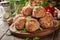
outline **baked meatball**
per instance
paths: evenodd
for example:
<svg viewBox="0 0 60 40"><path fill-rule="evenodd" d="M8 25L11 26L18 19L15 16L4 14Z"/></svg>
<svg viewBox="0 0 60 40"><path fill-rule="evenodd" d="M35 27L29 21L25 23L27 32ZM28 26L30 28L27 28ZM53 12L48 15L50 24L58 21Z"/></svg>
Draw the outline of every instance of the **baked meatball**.
<svg viewBox="0 0 60 40"><path fill-rule="evenodd" d="M57 20L53 20L54 22L53 21L54 25L55 28L59 26L59 22Z"/></svg>
<svg viewBox="0 0 60 40"><path fill-rule="evenodd" d="M19 18L15 21L14 25L17 30L23 29L26 21L25 17L21 17Z"/></svg>
<svg viewBox="0 0 60 40"><path fill-rule="evenodd" d="M51 21L54 20L54 18L51 13L47 12L45 16L47 18L49 18L47 19Z"/></svg>
<svg viewBox="0 0 60 40"><path fill-rule="evenodd" d="M48 28L53 27L53 20L54 20L52 15L50 14L52 13L46 13L46 16L42 18L39 19L41 20L39 20L42 27L44 28Z"/></svg>
<svg viewBox="0 0 60 40"><path fill-rule="evenodd" d="M23 14L20 14L16 15L13 19L14 23L19 17L24 17L24 15Z"/></svg>
<svg viewBox="0 0 60 40"><path fill-rule="evenodd" d="M26 22L26 30L29 32L33 32L39 29L40 25L38 21L36 19L32 18L28 18L28 20L27 18L28 22Z"/></svg>
<svg viewBox="0 0 60 40"><path fill-rule="evenodd" d="M9 18L8 20L7 18L7 22L10 26L13 22L13 18Z"/></svg>
<svg viewBox="0 0 60 40"><path fill-rule="evenodd" d="M25 8L20 12L26 16L30 16L32 14L33 8L29 7Z"/></svg>
<svg viewBox="0 0 60 40"><path fill-rule="evenodd" d="M44 8L40 8L36 10L33 10L33 12L32 16L36 18L41 18L45 16L46 12Z"/></svg>

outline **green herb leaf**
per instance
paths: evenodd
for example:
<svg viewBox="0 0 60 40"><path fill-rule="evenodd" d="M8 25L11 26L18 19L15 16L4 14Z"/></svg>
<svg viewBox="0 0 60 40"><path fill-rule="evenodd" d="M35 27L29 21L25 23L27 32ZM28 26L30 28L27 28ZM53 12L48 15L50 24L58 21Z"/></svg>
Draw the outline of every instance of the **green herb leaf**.
<svg viewBox="0 0 60 40"><path fill-rule="evenodd" d="M7 22L7 19L2 20L5 22Z"/></svg>
<svg viewBox="0 0 60 40"><path fill-rule="evenodd" d="M41 6L36 6L35 8L37 11L40 7Z"/></svg>
<svg viewBox="0 0 60 40"><path fill-rule="evenodd" d="M40 40L40 38L39 37L35 37L35 38L32 39L34 40Z"/></svg>
<svg viewBox="0 0 60 40"><path fill-rule="evenodd" d="M25 33L27 32L25 28L21 30L20 31L20 32Z"/></svg>
<svg viewBox="0 0 60 40"><path fill-rule="evenodd" d="M18 13L13 13L12 16L13 17Z"/></svg>
<svg viewBox="0 0 60 40"><path fill-rule="evenodd" d="M25 38L24 40L29 40L29 38Z"/></svg>
<svg viewBox="0 0 60 40"><path fill-rule="evenodd" d="M26 21L27 22L29 22L29 18L27 16Z"/></svg>
<svg viewBox="0 0 60 40"><path fill-rule="evenodd" d="M43 4L41 5L44 7L48 6L50 2L54 1L52 0L45 0Z"/></svg>
<svg viewBox="0 0 60 40"><path fill-rule="evenodd" d="M40 30L43 31L43 29L44 28L40 27Z"/></svg>
<svg viewBox="0 0 60 40"><path fill-rule="evenodd" d="M7 32L6 35L9 36L12 34L9 32Z"/></svg>
<svg viewBox="0 0 60 40"><path fill-rule="evenodd" d="M20 0L19 3L20 4L16 3L19 5L17 9L17 11L23 10L22 9L29 0Z"/></svg>
<svg viewBox="0 0 60 40"><path fill-rule="evenodd" d="M60 20L58 20L59 22L60 24Z"/></svg>
<svg viewBox="0 0 60 40"><path fill-rule="evenodd" d="M22 9L29 0L17 0L19 1L15 0L9 0L9 2L11 9L11 13L10 17L14 17L16 15L13 13L17 12L16 13L21 11ZM15 6L18 5L17 7Z"/></svg>

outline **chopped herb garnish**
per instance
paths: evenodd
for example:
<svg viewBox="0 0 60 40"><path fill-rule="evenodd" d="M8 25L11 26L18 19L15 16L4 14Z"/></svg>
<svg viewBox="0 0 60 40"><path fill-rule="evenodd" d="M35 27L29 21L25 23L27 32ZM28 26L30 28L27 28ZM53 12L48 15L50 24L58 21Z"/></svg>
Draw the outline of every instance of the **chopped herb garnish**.
<svg viewBox="0 0 60 40"><path fill-rule="evenodd" d="M7 22L7 20L5 19L2 21Z"/></svg>
<svg viewBox="0 0 60 40"><path fill-rule="evenodd" d="M38 37L34 37L33 40L40 40L40 38Z"/></svg>
<svg viewBox="0 0 60 40"><path fill-rule="evenodd" d="M6 35L9 36L11 35L11 32L7 32Z"/></svg>
<svg viewBox="0 0 60 40"><path fill-rule="evenodd" d="M58 20L59 22L60 24L60 20Z"/></svg>
<svg viewBox="0 0 60 40"><path fill-rule="evenodd" d="M21 30L19 30L19 32L26 33L27 32L25 28Z"/></svg>
<svg viewBox="0 0 60 40"><path fill-rule="evenodd" d="M25 38L24 40L29 40L29 38Z"/></svg>
<svg viewBox="0 0 60 40"><path fill-rule="evenodd" d="M43 31L43 29L44 28L40 27L40 30Z"/></svg>
<svg viewBox="0 0 60 40"><path fill-rule="evenodd" d="M29 22L29 18L27 16L26 21L27 22Z"/></svg>
<svg viewBox="0 0 60 40"><path fill-rule="evenodd" d="M29 0L17 0L19 1L15 0L9 0L9 2L11 9L11 15L8 17L13 17L17 14L14 14L20 12L27 2L29 2Z"/></svg>
<svg viewBox="0 0 60 40"><path fill-rule="evenodd" d="M37 10L42 7L40 6L36 6L35 9Z"/></svg>

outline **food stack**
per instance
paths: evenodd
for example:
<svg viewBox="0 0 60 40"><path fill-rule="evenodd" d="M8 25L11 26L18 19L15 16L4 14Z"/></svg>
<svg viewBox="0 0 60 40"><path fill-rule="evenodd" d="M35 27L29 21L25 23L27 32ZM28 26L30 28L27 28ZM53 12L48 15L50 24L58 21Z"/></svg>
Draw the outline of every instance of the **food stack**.
<svg viewBox="0 0 60 40"><path fill-rule="evenodd" d="M23 7L21 11L20 10L19 14L17 14L14 18L10 18L7 20L10 25L13 24L17 31L18 30L23 30L25 28L27 32L33 32L38 30L42 28L44 30L45 29L54 28L58 27L59 23L57 20L55 20L51 14L52 13L46 12L46 11L44 7L40 6L37 6L43 3L41 2L43 1L37 0L31 0L27 6Z"/></svg>

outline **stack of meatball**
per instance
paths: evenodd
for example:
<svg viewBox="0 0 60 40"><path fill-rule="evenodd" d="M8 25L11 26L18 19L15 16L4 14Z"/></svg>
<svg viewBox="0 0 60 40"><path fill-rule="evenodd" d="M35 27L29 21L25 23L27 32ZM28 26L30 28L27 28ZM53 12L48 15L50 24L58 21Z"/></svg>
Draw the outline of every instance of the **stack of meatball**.
<svg viewBox="0 0 60 40"><path fill-rule="evenodd" d="M13 19L9 18L11 19L8 19L8 23L11 24L12 24L12 21L14 23L14 27L18 30L23 30L21 29L27 28L25 29L29 32L33 32L39 30L41 26L43 29L54 28L56 28L59 24L59 22L53 18L53 15L52 17L51 13L45 11L45 10L42 6L42 8L35 9L35 8L31 6L27 6L29 7L23 8L20 13L21 14L16 15ZM34 5L32 4L34 7L35 5L34 3ZM36 1L38 2L40 1ZM38 4L40 3L36 3ZM34 0L34 2L35 2L35 1ZM32 1L32 3L33 3L33 2Z"/></svg>

